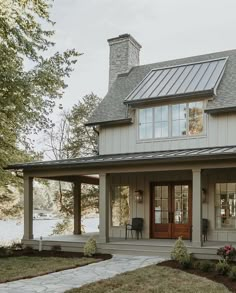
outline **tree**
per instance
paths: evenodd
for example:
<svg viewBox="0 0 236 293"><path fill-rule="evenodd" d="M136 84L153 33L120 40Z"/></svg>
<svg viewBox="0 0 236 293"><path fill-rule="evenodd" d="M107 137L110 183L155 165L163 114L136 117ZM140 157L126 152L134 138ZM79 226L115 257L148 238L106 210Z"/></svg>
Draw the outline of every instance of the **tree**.
<svg viewBox="0 0 236 293"><path fill-rule="evenodd" d="M60 121L50 130L46 132L46 150L45 155L51 159L65 159L78 157L82 156L93 155L96 153L98 147L97 142L97 134L91 129L87 129L84 124L86 123L88 118L97 106L101 99L93 93L84 96L78 104L73 106L71 112L63 112L60 117ZM52 233L62 233L71 227L69 224L69 220L73 213L73 200L72 185L68 183L59 182L58 183L58 188L54 193L55 202L58 206L59 210L63 215L64 219L63 223L58 223ZM82 215L98 209L98 187L84 184L82 187L82 194L81 203Z"/></svg>
<svg viewBox="0 0 236 293"><path fill-rule="evenodd" d="M78 104L73 106L71 113L68 117L70 123L71 129L71 136L68 142L67 148L69 152L71 157L75 157L93 155L97 153L98 149L98 136L96 132L90 127L89 128L84 126L92 112L96 109L101 100L97 95L91 93L91 94L84 96L81 101L78 102Z"/></svg>
<svg viewBox="0 0 236 293"><path fill-rule="evenodd" d="M76 62L79 55L75 50L68 50L62 53L56 52L50 57L48 51L54 44L52 40L55 31L43 29L43 26L52 27L54 23L50 20L49 10L51 1L43 0L0 0L0 108L0 201L4 201L5 196L8 195L9 185L15 184L18 185L20 181L12 177L11 174L3 171L3 167L12 162L30 160L34 154L31 150L31 146L28 134L34 133L52 126L49 116L55 106L56 100L62 97L64 91L67 85L64 80L65 77L69 77ZM30 65L30 69L27 70L24 65L27 61Z"/></svg>

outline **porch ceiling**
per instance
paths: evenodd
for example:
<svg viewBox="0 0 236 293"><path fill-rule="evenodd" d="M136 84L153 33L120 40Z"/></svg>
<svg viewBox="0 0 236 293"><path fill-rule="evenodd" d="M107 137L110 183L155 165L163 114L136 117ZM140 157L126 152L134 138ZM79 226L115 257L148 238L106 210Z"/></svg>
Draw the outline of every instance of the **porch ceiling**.
<svg viewBox="0 0 236 293"><path fill-rule="evenodd" d="M218 160L236 158L236 145L232 146L224 147L198 148L192 149L175 150L163 151L121 154L101 155L89 157L69 159L64 160L44 161L38 162L20 163L9 165L4 169L13 170L25 170L23 171L37 170L68 169L77 167L81 168L100 167L120 165L147 163L154 163L187 162L197 162L201 160Z"/></svg>

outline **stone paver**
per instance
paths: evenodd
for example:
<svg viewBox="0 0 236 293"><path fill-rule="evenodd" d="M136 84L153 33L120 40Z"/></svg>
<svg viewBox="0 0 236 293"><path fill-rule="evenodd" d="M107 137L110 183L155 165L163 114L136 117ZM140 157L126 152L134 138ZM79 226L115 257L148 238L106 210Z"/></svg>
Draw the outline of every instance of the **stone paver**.
<svg viewBox="0 0 236 293"><path fill-rule="evenodd" d="M60 293L64 292L69 289L77 287L81 287L82 285L86 284L103 279L107 279L123 272L130 271L153 264L163 261L164 259L160 257L146 256L113 255L112 259L105 261L88 265L83 267L63 271L54 273L48 275L37 277L31 279L27 279L0 284L0 293Z"/></svg>

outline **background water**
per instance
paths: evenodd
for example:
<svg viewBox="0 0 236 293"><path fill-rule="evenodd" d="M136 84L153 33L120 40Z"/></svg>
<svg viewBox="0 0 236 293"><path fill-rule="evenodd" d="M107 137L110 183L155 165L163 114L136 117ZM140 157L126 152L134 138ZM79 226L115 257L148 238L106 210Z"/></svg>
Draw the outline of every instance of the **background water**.
<svg viewBox="0 0 236 293"><path fill-rule="evenodd" d="M0 220L0 243L5 244L6 244L12 241L17 241L23 238L23 219L22 221L18 220L10 220L4 221ZM62 220L56 219L52 219L54 220L34 220L33 223L33 230L34 238L36 238L42 236L48 236L52 234L52 230L56 224ZM84 228L86 233L91 232L98 232L99 219L98 217L94 217L92 218L84 218L82 221L82 225L84 225Z"/></svg>

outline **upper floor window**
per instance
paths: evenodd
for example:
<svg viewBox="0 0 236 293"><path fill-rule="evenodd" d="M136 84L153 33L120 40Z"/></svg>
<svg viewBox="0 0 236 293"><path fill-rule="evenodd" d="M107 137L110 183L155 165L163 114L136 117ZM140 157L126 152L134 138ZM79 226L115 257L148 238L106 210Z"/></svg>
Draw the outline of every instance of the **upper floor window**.
<svg viewBox="0 0 236 293"><path fill-rule="evenodd" d="M139 112L139 139L146 139L172 137L188 136L199 135L203 133L203 102L202 101L198 102L194 102L169 105L140 109Z"/></svg>

